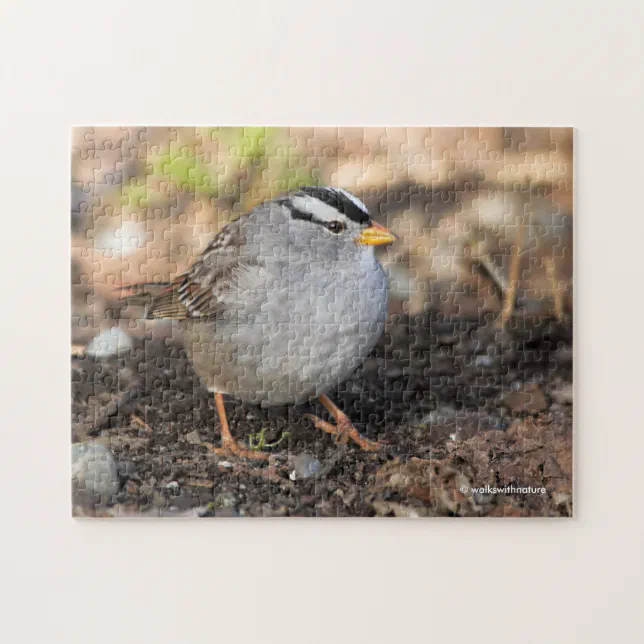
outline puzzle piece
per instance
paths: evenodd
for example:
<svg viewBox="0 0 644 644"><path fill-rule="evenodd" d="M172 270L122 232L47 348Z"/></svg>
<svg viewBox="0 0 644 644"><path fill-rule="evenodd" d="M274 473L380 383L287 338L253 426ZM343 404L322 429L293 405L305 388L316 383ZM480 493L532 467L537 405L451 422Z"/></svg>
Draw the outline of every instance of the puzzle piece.
<svg viewBox="0 0 644 644"><path fill-rule="evenodd" d="M75 128L72 138L72 417L74 514L86 516L569 516L572 511L572 130L567 128L145 127ZM373 222L399 237L386 246L386 233Z"/></svg>

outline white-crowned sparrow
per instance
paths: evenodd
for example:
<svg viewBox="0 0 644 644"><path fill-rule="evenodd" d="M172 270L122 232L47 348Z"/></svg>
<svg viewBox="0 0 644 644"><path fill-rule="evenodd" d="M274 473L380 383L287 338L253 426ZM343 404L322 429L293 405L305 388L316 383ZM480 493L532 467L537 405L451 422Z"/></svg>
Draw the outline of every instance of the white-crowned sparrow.
<svg viewBox="0 0 644 644"><path fill-rule="evenodd" d="M266 454L246 451L230 435L222 394L229 394L241 401L264 406L301 403L317 397L335 420L335 425L312 416L315 426L345 441L350 438L366 450L378 449L379 444L360 436L345 414L325 395L358 367L383 333L387 304L386 277L374 253L374 246L392 242L396 237L382 226L373 222L364 203L344 190L326 187L305 187L257 207L222 229L192 266L167 285L135 285L134 293L148 296L147 317L178 319L185 328L186 349L197 371L214 395L220 420L223 449L240 455L266 458Z"/></svg>

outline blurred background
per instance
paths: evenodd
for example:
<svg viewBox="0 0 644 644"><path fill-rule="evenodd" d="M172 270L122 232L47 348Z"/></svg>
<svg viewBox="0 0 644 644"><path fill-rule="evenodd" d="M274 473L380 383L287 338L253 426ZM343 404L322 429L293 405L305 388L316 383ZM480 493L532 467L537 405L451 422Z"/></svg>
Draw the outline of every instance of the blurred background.
<svg viewBox="0 0 644 644"><path fill-rule="evenodd" d="M117 339L113 311L119 307L113 288L118 282L164 281L187 267L223 225L263 201L298 186L319 184L343 187L363 199L377 220L394 230L401 239L383 252L382 260L389 271L392 313L415 315L434 313L454 317L498 316L501 326L518 328L517 320L551 319L569 325L572 311L572 128L441 128L127 127L74 128L72 144L72 341L79 351L100 335L92 350L109 350L111 344L145 332L135 321L122 323ZM158 333L173 333L169 327L159 324Z"/></svg>
<svg viewBox="0 0 644 644"><path fill-rule="evenodd" d="M572 511L572 130L545 128L76 128L72 136L72 453L75 514L123 516L569 516ZM179 327L166 320L144 320L142 308L121 303L116 285L142 281L166 281L188 267L224 225L266 199L305 184L340 186L363 199L375 219L393 230L400 239L380 252L389 277L389 316L384 335L362 366L334 391L334 398L365 436L385 441L387 449L375 456L359 450L344 450L305 420L316 404L262 412L228 401L228 416L234 436L271 450L271 466L262 470L212 457L219 435L212 397L202 385L185 356ZM462 495L463 488L487 484L543 486L546 495Z"/></svg>

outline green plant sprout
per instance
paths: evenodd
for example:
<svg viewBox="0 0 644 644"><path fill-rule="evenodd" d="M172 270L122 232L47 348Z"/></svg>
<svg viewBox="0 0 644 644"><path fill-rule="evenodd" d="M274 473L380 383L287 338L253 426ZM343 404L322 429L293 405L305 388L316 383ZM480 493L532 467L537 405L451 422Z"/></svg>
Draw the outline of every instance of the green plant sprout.
<svg viewBox="0 0 644 644"><path fill-rule="evenodd" d="M272 443L266 442L265 437L265 428L262 428L259 433L250 434L248 438L250 449L254 451L262 450L265 446L269 448L277 446L290 436L290 432L286 431L282 432L280 438Z"/></svg>

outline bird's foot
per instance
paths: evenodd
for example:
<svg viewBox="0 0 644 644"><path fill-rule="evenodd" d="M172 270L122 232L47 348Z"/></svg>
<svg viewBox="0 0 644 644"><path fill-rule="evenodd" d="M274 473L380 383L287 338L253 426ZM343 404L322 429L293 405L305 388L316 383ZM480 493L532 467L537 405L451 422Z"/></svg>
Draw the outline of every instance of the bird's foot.
<svg viewBox="0 0 644 644"><path fill-rule="evenodd" d="M361 436L355 428L347 416L333 403L327 395L321 394L319 398L320 403L324 406L336 422L335 425L312 415L306 415L313 423L316 428L336 436L339 444L345 444L350 440L354 441L361 448L366 451L377 451L382 448L382 444L371 440Z"/></svg>
<svg viewBox="0 0 644 644"><path fill-rule="evenodd" d="M219 456L227 457L234 457L255 460L268 461L270 455L258 450L250 449L235 440L230 431L225 409L223 394L215 392L215 403L220 422L220 429L222 440L222 446L219 448L214 447L210 450Z"/></svg>
<svg viewBox="0 0 644 644"><path fill-rule="evenodd" d="M306 417L310 419L315 427L325 432L336 436L339 444L346 444L351 440L357 444L360 448L366 451L377 451L382 448L382 444L364 437L360 435L346 415L341 412L336 417L336 424L325 421L314 415L307 414Z"/></svg>

